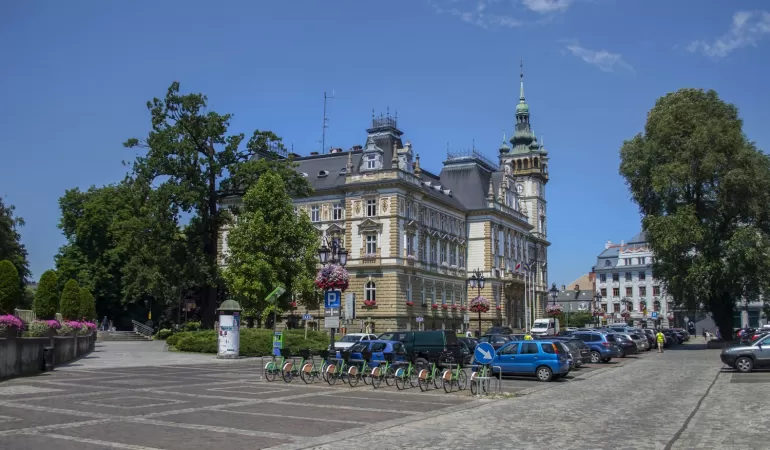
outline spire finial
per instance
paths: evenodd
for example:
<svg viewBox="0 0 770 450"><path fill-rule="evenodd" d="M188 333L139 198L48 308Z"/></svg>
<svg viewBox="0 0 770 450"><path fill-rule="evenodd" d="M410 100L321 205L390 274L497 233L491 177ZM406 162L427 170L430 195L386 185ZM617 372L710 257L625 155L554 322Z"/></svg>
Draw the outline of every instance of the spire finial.
<svg viewBox="0 0 770 450"><path fill-rule="evenodd" d="M417 153L415 162L413 167L413 171L416 177L420 177L421 175L420 161L420 157Z"/></svg>
<svg viewBox="0 0 770 450"><path fill-rule="evenodd" d="M541 135L540 144L541 148L544 148L544 135Z"/></svg>
<svg viewBox="0 0 770 450"><path fill-rule="evenodd" d="M354 169L352 157L352 147L349 151L348 156L346 170L346 174L348 174L352 173Z"/></svg>
<svg viewBox="0 0 770 450"><path fill-rule="evenodd" d="M488 191L488 200L493 201L494 201L494 194L493 181L491 177L490 178L490 179Z"/></svg>
<svg viewBox="0 0 770 450"><path fill-rule="evenodd" d="M523 63L523 59L520 63L520 100L522 103L525 99L524 90L524 84Z"/></svg>
<svg viewBox="0 0 770 450"><path fill-rule="evenodd" d="M502 130L503 134L503 138L502 142L505 143L507 138L505 129Z"/></svg>
<svg viewBox="0 0 770 450"><path fill-rule="evenodd" d="M473 151L477 150L475 148L475 138L476 137L472 138L472 149Z"/></svg>

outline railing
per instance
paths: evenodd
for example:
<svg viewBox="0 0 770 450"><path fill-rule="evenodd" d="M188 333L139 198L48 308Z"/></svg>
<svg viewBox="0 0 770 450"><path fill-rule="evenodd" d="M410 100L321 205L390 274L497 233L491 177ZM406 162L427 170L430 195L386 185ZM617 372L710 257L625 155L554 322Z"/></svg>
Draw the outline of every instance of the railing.
<svg viewBox="0 0 770 450"><path fill-rule="evenodd" d="M29 310L15 309L13 314L25 323L29 323L35 320L36 319L36 315L33 310Z"/></svg>
<svg viewBox="0 0 770 450"><path fill-rule="evenodd" d="M137 333L147 337L151 337L153 334L153 329L150 327L133 320L132 322L133 324L133 330Z"/></svg>

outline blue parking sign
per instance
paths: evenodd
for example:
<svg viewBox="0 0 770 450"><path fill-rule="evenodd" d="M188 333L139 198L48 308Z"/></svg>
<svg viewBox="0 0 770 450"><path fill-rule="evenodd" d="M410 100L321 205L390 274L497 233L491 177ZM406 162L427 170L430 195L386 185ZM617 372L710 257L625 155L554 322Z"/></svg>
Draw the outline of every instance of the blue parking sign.
<svg viewBox="0 0 770 450"><path fill-rule="evenodd" d="M341 309L341 291L326 291L324 299L325 299L324 304L325 309Z"/></svg>

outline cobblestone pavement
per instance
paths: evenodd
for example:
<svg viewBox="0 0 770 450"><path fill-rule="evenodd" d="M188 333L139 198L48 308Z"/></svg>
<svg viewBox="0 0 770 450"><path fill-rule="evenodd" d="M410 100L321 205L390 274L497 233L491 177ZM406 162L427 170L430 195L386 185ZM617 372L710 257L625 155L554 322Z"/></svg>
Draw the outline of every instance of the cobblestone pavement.
<svg viewBox="0 0 770 450"><path fill-rule="evenodd" d="M292 449L311 448L358 449L374 445L380 448L557 448L561 449L766 448L762 435L770 413L761 409L770 396L762 383L770 383L770 373L744 375L721 371L717 350L696 350L699 346L682 346L689 349L646 354L581 369L568 379L546 384L527 379L505 379L502 390L516 395L512 398L476 400L466 392L449 394L389 388L307 385L297 379L289 385L279 380L270 383L262 379L259 360L217 361L208 356L167 353L166 365L138 366L144 343L99 345L100 352L52 373L0 382L0 448L13 450L54 445L58 450L79 449L185 450L230 447ZM161 359L156 353L150 352L150 360Z"/></svg>

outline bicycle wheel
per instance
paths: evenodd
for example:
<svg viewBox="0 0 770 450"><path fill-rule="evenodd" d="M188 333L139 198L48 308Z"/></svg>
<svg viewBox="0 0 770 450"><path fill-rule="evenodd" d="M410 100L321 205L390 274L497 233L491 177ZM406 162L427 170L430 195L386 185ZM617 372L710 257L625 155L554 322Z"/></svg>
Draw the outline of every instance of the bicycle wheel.
<svg viewBox="0 0 770 450"><path fill-rule="evenodd" d="M371 384L370 369L368 366L361 371L361 376L365 385L367 385L367 386Z"/></svg>
<svg viewBox="0 0 770 450"><path fill-rule="evenodd" d="M473 396L477 396L479 389L479 385L478 380L474 379L471 379L470 384L470 391Z"/></svg>
<svg viewBox="0 0 770 450"><path fill-rule="evenodd" d="M447 393L451 393L453 389L454 385L456 381L453 378L449 380L442 380L443 382L443 387L445 392Z"/></svg>
<svg viewBox="0 0 770 450"><path fill-rule="evenodd" d="M285 382L286 383L290 383L293 379L294 374L293 369L288 369L290 370L282 370L282 377Z"/></svg>
<svg viewBox="0 0 770 450"><path fill-rule="evenodd" d="M413 369L408 375L410 384L412 388L420 386L419 385L419 379L417 375Z"/></svg>
<svg viewBox="0 0 770 450"><path fill-rule="evenodd" d="M388 367L385 374L385 381L387 386L391 387L395 385L395 373L392 367Z"/></svg>
<svg viewBox="0 0 770 450"><path fill-rule="evenodd" d="M324 371L327 383L331 386L333 386L337 381L339 377L335 370L339 369L335 366L331 366L327 367L328 371Z"/></svg>
<svg viewBox="0 0 770 450"><path fill-rule="evenodd" d="M357 370L357 367L351 367L351 369L348 373L348 384L352 387L356 387L360 379L361 375Z"/></svg>
<svg viewBox="0 0 770 450"><path fill-rule="evenodd" d="M459 390L465 390L467 387L468 379L466 374L464 370L460 370L459 375L458 373L457 385Z"/></svg>
<svg viewBox="0 0 770 450"><path fill-rule="evenodd" d="M264 372L264 376L266 380L271 382L275 380L277 373L275 370L275 364L274 362L270 362L265 365Z"/></svg>
<svg viewBox="0 0 770 450"><path fill-rule="evenodd" d="M324 362L322 365L320 375L324 381L328 383L328 374L326 370L329 366L329 363L325 361Z"/></svg>
<svg viewBox="0 0 770 450"><path fill-rule="evenodd" d="M433 385L435 389L441 389L443 386L443 380L438 372L437 368L432 378L433 382Z"/></svg>
<svg viewBox="0 0 770 450"><path fill-rule="evenodd" d="M396 376L395 380L395 384L398 390L402 390L405 389L407 381L405 377L403 376Z"/></svg>

